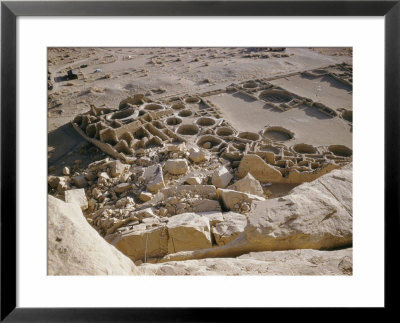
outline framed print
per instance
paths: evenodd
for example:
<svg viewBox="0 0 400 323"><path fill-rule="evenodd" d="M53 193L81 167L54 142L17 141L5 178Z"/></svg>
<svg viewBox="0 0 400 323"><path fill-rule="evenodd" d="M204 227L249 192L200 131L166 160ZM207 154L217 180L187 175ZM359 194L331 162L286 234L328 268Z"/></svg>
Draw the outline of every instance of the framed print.
<svg viewBox="0 0 400 323"><path fill-rule="evenodd" d="M371 307L391 309L394 303L388 292L397 280L390 261L396 253L394 238L398 232L398 192L399 25L400 3L394 1L72 1L2 1L1 128L2 148L1 185L1 319L7 322L36 321L235 321L238 313L261 314L268 308L325 307Z"/></svg>

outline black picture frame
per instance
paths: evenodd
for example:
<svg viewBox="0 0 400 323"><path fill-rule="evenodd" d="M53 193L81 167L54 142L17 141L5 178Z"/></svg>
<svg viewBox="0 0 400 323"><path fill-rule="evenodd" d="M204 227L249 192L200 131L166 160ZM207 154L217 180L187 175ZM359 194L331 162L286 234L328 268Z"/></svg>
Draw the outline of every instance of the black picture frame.
<svg viewBox="0 0 400 323"><path fill-rule="evenodd" d="M400 99L400 0L394 1L127 1L103 1L99 2L85 1L74 2L43 1L5 1L1 3L1 287L1 321L10 322L81 322L88 321L105 322L150 321L154 322L167 321L181 322L192 321L235 321L239 319L243 311L250 311L248 318L265 315L261 309L223 308L210 309L192 308L79 308L16 308L16 273L16 164L17 160L16 151L16 32L16 19L20 16L384 16L385 20L385 202L385 310L396 309L395 296L390 296L390 289L399 285L399 275L395 273L394 260L398 254L399 214L400 149L399 145Z"/></svg>

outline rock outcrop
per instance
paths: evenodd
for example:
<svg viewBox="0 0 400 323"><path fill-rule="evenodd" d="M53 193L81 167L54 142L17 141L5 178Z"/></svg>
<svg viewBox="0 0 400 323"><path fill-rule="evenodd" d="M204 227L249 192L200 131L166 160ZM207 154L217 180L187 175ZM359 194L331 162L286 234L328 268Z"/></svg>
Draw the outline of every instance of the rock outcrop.
<svg viewBox="0 0 400 323"><path fill-rule="evenodd" d="M253 251L300 249L325 249L346 247L352 245L352 164L341 169L332 171L311 183L305 183L293 189L291 193L285 197L262 201L256 201L248 215L248 224L242 233L234 240L224 246L215 248L188 252L182 252L167 256L162 259L163 262L175 260L196 259L212 257L233 257Z"/></svg>
<svg viewBox="0 0 400 323"><path fill-rule="evenodd" d="M212 230L215 239L218 246L222 246L227 244L236 238L239 234L243 232L247 224L247 217L241 214L232 212L223 213L223 220L215 225Z"/></svg>
<svg viewBox="0 0 400 323"><path fill-rule="evenodd" d="M352 275L352 248L332 251L323 251L308 249L298 250L276 251L253 252L234 258L211 258L195 260L177 261L173 261L157 264L143 264L137 268L145 275L166 275L170 276L175 275L222 275L226 276L249 275L283 275L287 276L312 275Z"/></svg>
<svg viewBox="0 0 400 323"><path fill-rule="evenodd" d="M151 258L155 258L165 256L168 252L168 234L165 225L157 225L154 227L147 228L146 224L135 225L130 231L126 231L114 238L111 242L115 247L134 261L140 260L145 261L149 260Z"/></svg>
<svg viewBox="0 0 400 323"><path fill-rule="evenodd" d="M66 203L48 194L48 275L138 275L140 272L131 260L104 240L87 222L81 211L79 204L70 203Z"/></svg>
<svg viewBox="0 0 400 323"><path fill-rule="evenodd" d="M168 244L168 251L171 253L188 250L195 250L207 248L212 248L211 239L209 218L192 213L184 213L182 214L176 215L170 218L167 225L169 237Z"/></svg>
<svg viewBox="0 0 400 323"><path fill-rule="evenodd" d="M84 189L83 188L81 189L73 189L65 191L65 201L68 203L72 203L77 205L83 210L87 209L88 207L88 201L86 197Z"/></svg>
<svg viewBox="0 0 400 323"><path fill-rule="evenodd" d="M240 163L237 174L238 177L241 178L245 176L249 173L251 173L253 177L262 182L282 182L282 175L277 169L270 165L265 162L262 158L254 154L249 155L244 155Z"/></svg>
<svg viewBox="0 0 400 323"><path fill-rule="evenodd" d="M214 171L214 172L212 176L212 184L218 188L225 188L229 183L233 177L230 173L226 168L226 167L223 166Z"/></svg>
<svg viewBox="0 0 400 323"><path fill-rule="evenodd" d="M165 171L173 175L180 175L185 174L188 170L188 164L186 159L176 159L174 160L167 160L164 166L164 171Z"/></svg>
<svg viewBox="0 0 400 323"><path fill-rule="evenodd" d="M229 189L246 193L263 197L264 193L261 185L259 181L252 176L250 172L247 175L233 184L228 187L228 189Z"/></svg>

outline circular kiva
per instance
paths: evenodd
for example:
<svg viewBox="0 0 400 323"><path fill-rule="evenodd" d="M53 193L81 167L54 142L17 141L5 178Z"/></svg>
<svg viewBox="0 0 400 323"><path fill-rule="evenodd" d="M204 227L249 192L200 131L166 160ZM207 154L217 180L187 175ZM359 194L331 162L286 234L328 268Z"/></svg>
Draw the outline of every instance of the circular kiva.
<svg viewBox="0 0 400 323"><path fill-rule="evenodd" d="M192 115L194 113L190 110L186 109L181 111L177 114L181 117L188 117Z"/></svg>
<svg viewBox="0 0 400 323"><path fill-rule="evenodd" d="M246 89L252 89L258 87L257 83L255 82L249 81L251 82L247 82L243 84L242 83L242 87Z"/></svg>
<svg viewBox="0 0 400 323"><path fill-rule="evenodd" d="M352 150L349 148L343 145L332 145L328 147L328 150L334 154L334 155L342 157L351 157L352 155Z"/></svg>
<svg viewBox="0 0 400 323"><path fill-rule="evenodd" d="M200 99L197 97L189 97L185 99L185 102L190 104L193 103L200 103Z"/></svg>
<svg viewBox="0 0 400 323"><path fill-rule="evenodd" d="M291 101L292 97L289 92L283 90L273 89L269 89L261 92L259 96L260 99L273 103L286 103Z"/></svg>
<svg viewBox="0 0 400 323"><path fill-rule="evenodd" d="M352 111L350 110L344 110L341 114L342 118L347 121L352 122Z"/></svg>
<svg viewBox="0 0 400 323"><path fill-rule="evenodd" d="M294 133L282 127L270 127L265 130L264 131L263 135L267 138L274 141L286 141L290 140L294 138Z"/></svg>
<svg viewBox="0 0 400 323"><path fill-rule="evenodd" d="M201 117L196 120L196 124L203 127L211 126L215 124L216 122L216 120L212 118L208 117Z"/></svg>
<svg viewBox="0 0 400 323"><path fill-rule="evenodd" d="M201 137L200 137L197 142L197 144L198 146L206 149L210 149L221 144L222 140L217 137L210 135L206 135Z"/></svg>
<svg viewBox="0 0 400 323"><path fill-rule="evenodd" d="M217 128L215 132L216 134L217 135L223 137L230 136L234 134L234 132L231 128L227 127L220 127L218 128Z"/></svg>
<svg viewBox="0 0 400 323"><path fill-rule="evenodd" d="M168 125L172 126L177 125L181 123L182 123L182 119L177 117L171 117L167 119L166 122Z"/></svg>
<svg viewBox="0 0 400 323"><path fill-rule="evenodd" d="M171 108L175 110L180 110L185 109L185 105L182 103L176 103L172 105Z"/></svg>
<svg viewBox="0 0 400 323"><path fill-rule="evenodd" d="M256 141L260 139L260 135L256 133L252 132L240 132L238 135L239 138L244 139L250 140L252 141Z"/></svg>
<svg viewBox="0 0 400 323"><path fill-rule="evenodd" d="M155 111L164 109L164 107L163 106L159 104L152 103L150 104L145 105L143 109L149 111Z"/></svg>
<svg viewBox="0 0 400 323"><path fill-rule="evenodd" d="M181 135L195 135L199 132L199 128L195 125L187 124L183 125L180 125L177 130L177 133Z"/></svg>
<svg viewBox="0 0 400 323"><path fill-rule="evenodd" d="M302 144L297 144L292 147L292 149L296 152L300 154L314 154L318 151L317 150L314 146L307 144L306 144L300 143Z"/></svg>

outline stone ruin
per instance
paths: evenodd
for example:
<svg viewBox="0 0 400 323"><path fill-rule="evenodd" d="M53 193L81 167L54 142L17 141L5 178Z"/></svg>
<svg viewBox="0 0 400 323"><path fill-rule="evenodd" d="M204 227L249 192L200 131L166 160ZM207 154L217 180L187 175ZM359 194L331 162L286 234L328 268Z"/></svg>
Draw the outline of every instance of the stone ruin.
<svg viewBox="0 0 400 323"><path fill-rule="evenodd" d="M93 163L83 172L70 177L50 177L49 186L60 194L64 193L66 201L78 201L85 213L87 220L103 237L136 262L156 262L164 256L178 252L204 249L225 245L236 238L247 224L246 214L250 211L254 201L263 201L268 198L268 186L275 183L284 184L299 184L312 181L331 171L342 167L352 161L352 149L342 145L314 146L307 143L290 144L297 134L278 125L268 125L259 132L238 132L228 121L223 119L221 109L206 98L221 93L239 93L253 100L260 100L281 111L307 106L316 109L330 118L340 118L352 124L352 112L345 110L341 114L323 104L290 92L265 80L257 79L230 85L224 89L195 94L161 98L155 101L142 94L137 94L122 101L117 108L91 106L90 111L75 117L71 124L81 136L113 158L108 158ZM310 78L328 74L347 85L351 85L351 73L346 66L340 65L341 73L332 73L322 69L303 72Z"/></svg>

